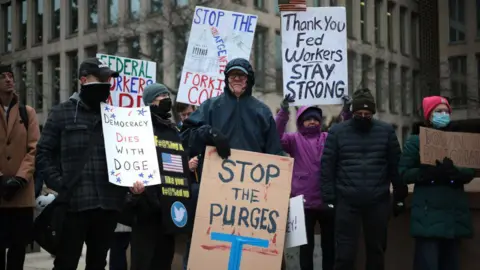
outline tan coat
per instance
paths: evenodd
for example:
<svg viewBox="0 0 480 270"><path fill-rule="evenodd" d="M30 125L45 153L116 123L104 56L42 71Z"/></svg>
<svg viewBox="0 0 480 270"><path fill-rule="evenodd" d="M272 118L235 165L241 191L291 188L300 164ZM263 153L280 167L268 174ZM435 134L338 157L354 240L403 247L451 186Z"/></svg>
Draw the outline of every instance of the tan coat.
<svg viewBox="0 0 480 270"><path fill-rule="evenodd" d="M11 108L9 113L8 124L5 120L5 111L0 107L0 175L7 176L20 176L28 181L27 186L19 191L11 201L7 202L2 199L0 202L0 207L35 207L34 182L33 177L35 166L36 145L40 135L38 123L35 110L29 106L26 106L29 123L28 134L21 119L19 111L18 99L15 95L14 99L15 105Z"/></svg>

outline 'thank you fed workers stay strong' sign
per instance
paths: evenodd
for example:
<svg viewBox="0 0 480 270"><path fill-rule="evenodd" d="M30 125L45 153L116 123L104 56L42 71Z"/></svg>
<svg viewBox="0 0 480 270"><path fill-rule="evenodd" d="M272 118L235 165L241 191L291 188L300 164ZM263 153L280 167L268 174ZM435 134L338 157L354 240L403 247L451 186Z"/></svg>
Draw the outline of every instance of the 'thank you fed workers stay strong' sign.
<svg viewBox="0 0 480 270"><path fill-rule="evenodd" d="M215 148L209 146L206 150L200 192L188 265L189 270L224 270L251 269L274 270L280 270L284 247L293 164L293 158L236 150L232 150L231 155L228 159L222 160L216 152Z"/></svg>

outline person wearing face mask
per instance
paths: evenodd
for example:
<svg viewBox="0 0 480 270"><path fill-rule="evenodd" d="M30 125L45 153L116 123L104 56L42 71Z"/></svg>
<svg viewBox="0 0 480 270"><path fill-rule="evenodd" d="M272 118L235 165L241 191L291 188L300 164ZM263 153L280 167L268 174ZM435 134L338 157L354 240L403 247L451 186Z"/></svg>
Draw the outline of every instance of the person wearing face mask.
<svg viewBox="0 0 480 270"><path fill-rule="evenodd" d="M436 165L424 165L420 163L420 140L418 134L412 134L405 142L399 165L399 171L401 179L405 184L414 184L412 203L410 232L415 239L415 248L413 270L461 270L459 263L460 259L460 239L472 237L473 233L472 220L467 195L464 189L464 185L470 182L474 177L475 173L473 169L456 167L448 157L436 161ZM422 104L424 117L424 127L445 131L451 131L450 118L452 110L446 98L439 96L424 97Z"/></svg>
<svg viewBox="0 0 480 270"><path fill-rule="evenodd" d="M359 89L353 93L352 109L353 119L334 125L329 131L321 160L320 187L323 203L335 207L335 270L354 270L361 227L363 227L364 238L366 245L366 269L373 270L384 270L384 255L386 247L388 222L390 214L390 185L393 185L395 202L403 201L408 194L408 188L400 183L398 175L398 163L401 152L398 140L393 126L372 118L376 111L374 98L369 89Z"/></svg>
<svg viewBox="0 0 480 270"><path fill-rule="evenodd" d="M150 108L160 171L162 178L162 185L148 186L142 194L134 196L132 202L135 216L132 226L131 251L132 261L131 270L146 270L171 269L175 248L175 234L191 232L194 215L191 202L191 182L187 151L183 148L181 139L175 124L171 119L172 102L168 88L162 84L155 83L146 86L142 97L145 105ZM171 212L173 208L178 209L179 203L185 207L184 219L180 220L174 218ZM176 159L182 164L174 168L163 164L168 160ZM166 195L163 189L175 188L177 192L183 196L178 198L178 194ZM170 184L173 178L176 183L182 181L182 185ZM167 177L171 181L166 181Z"/></svg>
<svg viewBox="0 0 480 270"><path fill-rule="evenodd" d="M106 257L113 238L119 212L124 204L127 188L109 183L108 172L100 110L100 102L106 102L110 94L110 78L119 76L118 72L113 71L106 65L96 58L89 58L82 62L79 69L79 78L81 85L80 93L75 93L67 100L53 107L50 112L37 145L37 168L43 176L47 187L61 195L65 190L74 176L79 175L68 199L68 213L64 217L54 262L54 269L76 269L85 243L87 247L86 269L104 269L106 265ZM142 192L141 188L131 188L134 193Z"/></svg>
<svg viewBox="0 0 480 270"><path fill-rule="evenodd" d="M293 171L291 197L304 195L305 223L308 243L300 247L300 269L305 270L313 270L314 241L314 234L316 223L320 224L321 233L322 261L322 270L333 270L334 256L334 209L322 203L320 195L320 163L322 156L324 146L328 133L326 132L321 132L322 114L322 109L311 106L303 106L298 109L296 117L297 132L286 133L285 129L289 119L289 103L295 102L291 95L286 95L281 104L281 108L276 117L276 124L283 148L289 155L295 159ZM351 116L349 98L345 95L343 109L341 113L341 119L348 120Z"/></svg>

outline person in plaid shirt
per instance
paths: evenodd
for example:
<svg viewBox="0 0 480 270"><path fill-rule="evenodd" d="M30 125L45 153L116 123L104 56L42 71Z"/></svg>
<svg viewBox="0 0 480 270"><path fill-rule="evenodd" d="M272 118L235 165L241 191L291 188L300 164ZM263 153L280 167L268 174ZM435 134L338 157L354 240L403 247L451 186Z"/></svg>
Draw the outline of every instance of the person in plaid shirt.
<svg viewBox="0 0 480 270"><path fill-rule="evenodd" d="M96 58L88 58L80 65L79 74L81 89L79 93L74 93L68 100L53 107L42 131L42 135L37 147L37 169L42 171L47 187L61 193L65 183L69 181L65 176L77 173L81 174L79 181L74 188L69 203L70 211L66 217L58 250L54 263L54 269L76 269L84 243L87 245L87 269L104 269L106 265L106 256L113 238L119 212L124 204L128 189L109 183L104 141L101 137L92 149L90 156L83 168L78 164L85 154L93 134L99 133L103 134L100 111L100 102L106 102L110 94L110 78L119 76L118 72L113 71ZM131 188L132 192L136 193L141 191Z"/></svg>

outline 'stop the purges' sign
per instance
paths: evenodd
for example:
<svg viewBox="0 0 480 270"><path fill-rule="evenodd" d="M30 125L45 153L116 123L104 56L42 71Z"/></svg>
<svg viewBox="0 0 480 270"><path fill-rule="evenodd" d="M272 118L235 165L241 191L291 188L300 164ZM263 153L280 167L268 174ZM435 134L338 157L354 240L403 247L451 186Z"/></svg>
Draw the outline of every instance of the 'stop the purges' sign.
<svg viewBox="0 0 480 270"><path fill-rule="evenodd" d="M132 187L135 182L140 181L146 186L161 184L161 179L153 131L151 116L149 107L133 108L128 108L116 107L103 103L101 103L101 112L102 122L109 179L111 183L122 186Z"/></svg>
<svg viewBox="0 0 480 270"><path fill-rule="evenodd" d="M293 163L293 158L236 150L232 150L231 156L223 161L217 154L215 148L209 146L206 150L204 166L188 266L188 270L226 270L251 269L274 270L280 269L283 254L286 229Z"/></svg>
<svg viewBox="0 0 480 270"><path fill-rule="evenodd" d="M112 69L120 73L120 77L111 79L111 95L107 102L110 105L121 107L140 107L144 105L143 103L142 96L145 86L156 82L156 63L150 61L134 59L111 55L97 54L96 57L98 58Z"/></svg>
<svg viewBox="0 0 480 270"><path fill-rule="evenodd" d="M468 168L480 169L480 134L456 132L446 132L428 128L420 127L420 159L422 164L426 164L435 165L436 160L442 161L444 157L450 157L456 166Z"/></svg>
<svg viewBox="0 0 480 270"><path fill-rule="evenodd" d="M348 75L346 21L346 12L344 7L319 7L317 8L307 8L307 12L281 12L281 18L284 95L291 94L296 100L290 106L333 104L342 104L341 96L348 94Z"/></svg>
<svg viewBox="0 0 480 270"><path fill-rule="evenodd" d="M179 102L195 105L199 105L209 98L217 96L223 93L223 89L225 85L224 78L225 67L229 60L236 58L242 58L249 59L257 20L257 16L253 15L210 8L197 6L195 10L184 64L177 98Z"/></svg>

